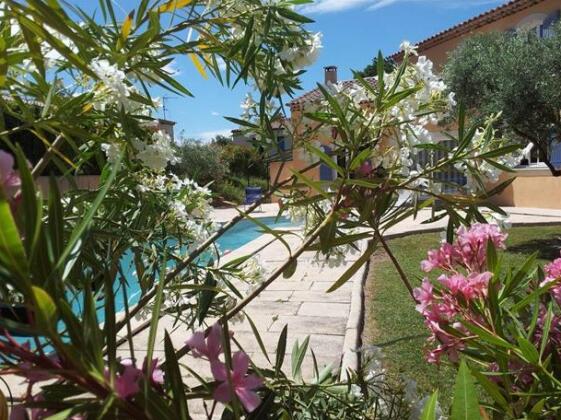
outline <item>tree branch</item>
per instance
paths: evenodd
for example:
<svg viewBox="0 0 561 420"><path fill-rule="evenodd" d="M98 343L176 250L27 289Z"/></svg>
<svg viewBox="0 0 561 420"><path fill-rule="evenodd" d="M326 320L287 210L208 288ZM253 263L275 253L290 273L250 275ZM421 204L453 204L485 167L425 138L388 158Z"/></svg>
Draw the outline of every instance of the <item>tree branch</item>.
<svg viewBox="0 0 561 420"><path fill-rule="evenodd" d="M402 281L408 290L410 295L415 302L418 302L414 296L413 289L410 282L398 261L389 247L387 243L381 234L376 229L376 235L378 239L382 245L386 253L392 262L396 269Z"/></svg>
<svg viewBox="0 0 561 420"><path fill-rule="evenodd" d="M60 133L55 139L46 152L41 158L37 164L36 164L31 173L33 178L37 178L46 167L50 161L53 155L63 142L64 138Z"/></svg>
<svg viewBox="0 0 561 420"><path fill-rule="evenodd" d="M236 216L225 224L205 241L189 254L187 258L178 264L174 270L169 273L164 280L164 285L168 284L171 280L177 276L197 258L210 246L227 231L257 208L276 191L280 188L296 179L295 175L280 182L272 188L259 200L254 203L245 211ZM124 319L116 323L116 331L120 331L125 326L129 319L135 316L156 294L156 287L152 287L152 289L146 293ZM319 165L319 161L303 169L300 173L304 173Z"/></svg>

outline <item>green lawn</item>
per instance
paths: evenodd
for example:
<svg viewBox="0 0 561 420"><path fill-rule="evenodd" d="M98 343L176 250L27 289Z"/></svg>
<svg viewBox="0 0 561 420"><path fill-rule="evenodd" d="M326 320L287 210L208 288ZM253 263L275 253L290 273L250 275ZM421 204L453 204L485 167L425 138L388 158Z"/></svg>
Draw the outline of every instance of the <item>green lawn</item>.
<svg viewBox="0 0 561 420"><path fill-rule="evenodd" d="M415 305L409 296L394 267L382 251L372 258L366 288L366 323L363 338L364 346L375 345L381 347L385 357L386 367L390 373L413 379L418 383L419 390L426 394L438 387L441 401L447 407L451 394L455 375L452 368L443 364L439 367L427 363L424 359L423 349L425 340L428 334L421 317L415 310ZM509 230L508 247L507 252L502 252L506 263L512 266L519 265L529 255L539 249L541 263L557 258L561 249L561 226L517 227ZM425 259L427 250L439 246L440 234L428 234L414 235L389 241L389 245L406 273L417 287L421 279L420 261Z"/></svg>

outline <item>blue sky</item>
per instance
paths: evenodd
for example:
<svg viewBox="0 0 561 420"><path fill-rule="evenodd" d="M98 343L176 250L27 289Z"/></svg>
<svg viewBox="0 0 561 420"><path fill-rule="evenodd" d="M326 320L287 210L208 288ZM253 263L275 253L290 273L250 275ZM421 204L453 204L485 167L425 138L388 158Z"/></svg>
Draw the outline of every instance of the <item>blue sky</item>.
<svg viewBox="0 0 561 420"><path fill-rule="evenodd" d="M503 3L501 0L317 0L311 5L305 7L304 13L316 21L308 29L323 32L323 48L319 59L302 78L304 90L313 88L317 82L323 80L323 66L338 65L339 80L352 78L351 69L362 69L380 49L386 55L397 50L402 40L417 42L466 19ZM175 65L178 71L177 77L192 91L196 98L173 97L166 100L166 118L176 121L176 138L182 130L186 137L207 140L218 134L228 133L234 127L222 116L239 116L241 99L252 88L241 86L232 91L222 87L214 79L204 80L195 70L191 62L181 58ZM131 0L121 0L123 15L138 2ZM77 3L87 4L88 0L82 0Z"/></svg>

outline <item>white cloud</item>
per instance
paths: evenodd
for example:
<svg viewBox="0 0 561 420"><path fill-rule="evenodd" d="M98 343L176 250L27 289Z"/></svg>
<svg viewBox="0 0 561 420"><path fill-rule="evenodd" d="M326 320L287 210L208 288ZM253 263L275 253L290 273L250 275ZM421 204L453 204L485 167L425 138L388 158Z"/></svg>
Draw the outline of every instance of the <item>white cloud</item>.
<svg viewBox="0 0 561 420"><path fill-rule="evenodd" d="M354 8L366 5L373 2L378 0L316 0L313 4L303 7L302 10L303 13L326 13L340 11Z"/></svg>
<svg viewBox="0 0 561 420"><path fill-rule="evenodd" d="M177 76L181 74L180 70L175 67L175 61L171 61L171 62L162 67L162 70L166 72L170 75L173 76Z"/></svg>
<svg viewBox="0 0 561 420"><path fill-rule="evenodd" d="M226 129L214 130L201 132L194 134L192 137L196 139L200 140L204 142L208 142L210 141L218 135L227 136L225 137L230 137L232 129L228 128Z"/></svg>
<svg viewBox="0 0 561 420"><path fill-rule="evenodd" d="M325 13L336 12L358 8L370 10L377 10L389 6L398 4L413 3L436 4L444 8L463 8L481 5L501 4L503 0L318 0L311 5L305 6L301 9L301 13Z"/></svg>
<svg viewBox="0 0 561 420"><path fill-rule="evenodd" d="M221 114L219 112L213 111L211 113L212 116L221 116Z"/></svg>
<svg viewBox="0 0 561 420"><path fill-rule="evenodd" d="M221 71L225 71L227 67L226 62L220 57L218 57L217 60L218 67Z"/></svg>

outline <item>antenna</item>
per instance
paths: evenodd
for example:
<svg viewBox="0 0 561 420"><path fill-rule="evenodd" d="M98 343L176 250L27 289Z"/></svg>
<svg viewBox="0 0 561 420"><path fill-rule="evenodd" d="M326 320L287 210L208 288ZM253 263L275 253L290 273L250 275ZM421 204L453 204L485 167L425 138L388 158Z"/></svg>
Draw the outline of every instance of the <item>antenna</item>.
<svg viewBox="0 0 561 420"><path fill-rule="evenodd" d="M162 99L162 105L163 117L164 121L166 118L167 120L166 115L168 109L166 104L167 100L173 99L177 99L179 97L175 96L163 96Z"/></svg>

